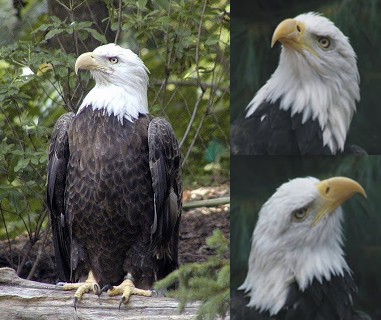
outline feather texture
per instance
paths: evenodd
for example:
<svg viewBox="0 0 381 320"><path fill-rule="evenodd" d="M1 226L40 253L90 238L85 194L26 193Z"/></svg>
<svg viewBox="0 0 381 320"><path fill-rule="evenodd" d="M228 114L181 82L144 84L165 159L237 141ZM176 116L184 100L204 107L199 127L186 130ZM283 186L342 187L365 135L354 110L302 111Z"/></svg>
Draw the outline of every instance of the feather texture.
<svg viewBox="0 0 381 320"><path fill-rule="evenodd" d="M85 99L77 114L69 113L62 116L55 125L50 144L47 189L47 201L51 218L57 265L60 278L66 281L83 280L91 270L99 286L119 284L128 272L135 278L135 285L144 288L150 288L154 282L162 278L178 267L178 239L182 198L180 152L172 127L166 120L148 115L147 96L148 71L139 57L129 50L112 44L97 48L93 53L84 54L81 61L91 72L96 81L96 85Z"/></svg>
<svg viewBox="0 0 381 320"><path fill-rule="evenodd" d="M251 250L248 265L249 269L244 283L238 289L243 290L248 299L247 307L235 307L238 315L251 314L253 319L356 319L357 313L352 306L352 295L357 290L352 277L350 269L344 259L342 229L343 213L341 207L333 204L332 211L325 211L318 223L314 225L315 217L325 208L330 208L328 193L333 191L333 198L339 194L333 183L323 182L324 188L324 194L320 190L320 182L317 178L308 177L294 179L280 186L277 190L261 208L256 226L254 230ZM302 219L296 219L294 214L300 212L304 215ZM331 203L341 203L341 198L334 198Z"/></svg>
<svg viewBox="0 0 381 320"><path fill-rule="evenodd" d="M264 86L259 90L246 109L246 120L238 120L235 131L232 136L232 149L235 154L326 154L336 154L345 152L347 135L353 115L356 110L356 101L360 101L359 84L359 76L356 60L356 55L347 38L330 20L315 13L306 13L298 16L293 19L304 26L302 43L295 48L291 46L282 46L278 67ZM329 39L332 45L328 48L323 48L318 44L321 37ZM244 146L250 144L249 148Z"/></svg>

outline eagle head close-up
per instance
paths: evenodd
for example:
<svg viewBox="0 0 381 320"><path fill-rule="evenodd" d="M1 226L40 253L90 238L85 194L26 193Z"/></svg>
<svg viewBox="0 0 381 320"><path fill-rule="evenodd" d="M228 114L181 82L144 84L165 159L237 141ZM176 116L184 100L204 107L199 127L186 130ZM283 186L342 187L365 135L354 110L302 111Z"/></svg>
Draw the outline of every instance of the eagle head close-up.
<svg viewBox="0 0 381 320"><path fill-rule="evenodd" d="M278 41L282 44L278 67L266 83L256 94L247 106L245 118L232 125L231 135L232 139L232 152L236 154L278 155L305 154L318 154L365 153L361 148L348 145L346 140L352 118L356 110L356 102L360 101L359 76L357 65L356 55L348 39L333 22L317 13L312 12L298 15L293 19L286 19L277 26L273 34L271 42L272 48Z"/></svg>
<svg viewBox="0 0 381 320"><path fill-rule="evenodd" d="M344 257L342 226L344 218L341 204L357 193L367 197L364 189L354 180L343 177L336 177L321 181L312 177L294 179L280 186L261 208L255 229L254 229L246 279L240 287L249 298L248 306L244 308L251 315L251 319L369 319L360 317L364 314L354 310L352 304L352 296L356 293L357 289L352 276L352 272ZM246 319L244 316L236 319Z"/></svg>

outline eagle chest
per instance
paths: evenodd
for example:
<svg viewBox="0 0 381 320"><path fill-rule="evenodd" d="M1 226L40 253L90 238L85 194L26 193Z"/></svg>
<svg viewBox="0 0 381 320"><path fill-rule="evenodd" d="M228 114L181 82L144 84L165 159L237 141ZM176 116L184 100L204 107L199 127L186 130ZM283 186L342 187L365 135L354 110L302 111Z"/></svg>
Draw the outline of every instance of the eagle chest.
<svg viewBox="0 0 381 320"><path fill-rule="evenodd" d="M143 117L132 123L128 121L120 122L116 117L103 115L100 111L93 112L90 108L86 108L91 110L91 116L88 109L81 112L73 122L69 132L69 140L70 156L68 167L66 197L66 208L72 221L73 237L87 239L91 232L92 237L101 233L106 242L114 237L109 237L111 231L126 241L132 241L142 230L153 217L153 194L151 176L149 168L147 135L148 121L147 117Z"/></svg>

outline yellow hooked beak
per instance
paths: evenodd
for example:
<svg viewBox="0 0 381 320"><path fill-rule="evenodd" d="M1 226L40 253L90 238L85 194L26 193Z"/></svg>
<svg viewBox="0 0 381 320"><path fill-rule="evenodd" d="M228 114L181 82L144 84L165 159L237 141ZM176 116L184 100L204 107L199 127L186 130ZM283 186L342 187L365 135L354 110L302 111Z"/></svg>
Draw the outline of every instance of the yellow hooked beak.
<svg viewBox="0 0 381 320"><path fill-rule="evenodd" d="M280 23L274 31L271 43L271 47L273 47L277 41L280 41L284 47L293 49L299 52L303 49L305 49L318 56L317 52L313 48L313 38L310 33L306 30L306 26L304 22L298 20L292 19L286 19Z"/></svg>
<svg viewBox="0 0 381 320"><path fill-rule="evenodd" d="M316 186L317 190L321 196L322 206L312 223L312 227L320 221L324 215L328 213L332 213L336 209L344 202L351 197L357 193L361 194L366 198L367 196L365 191L360 184L353 180L345 177L335 177L319 182Z"/></svg>
<svg viewBox="0 0 381 320"><path fill-rule="evenodd" d="M107 69L107 66L102 63L100 58L99 57L99 56L92 52L86 52L88 53L84 53L77 58L75 65L75 73L78 74L79 69L90 70L103 70Z"/></svg>

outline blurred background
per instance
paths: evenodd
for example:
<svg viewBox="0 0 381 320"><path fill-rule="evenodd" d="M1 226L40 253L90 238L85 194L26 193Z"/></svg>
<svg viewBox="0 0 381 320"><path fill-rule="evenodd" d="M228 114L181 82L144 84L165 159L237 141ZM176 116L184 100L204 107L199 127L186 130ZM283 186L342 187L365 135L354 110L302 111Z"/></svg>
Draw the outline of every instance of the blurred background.
<svg viewBox="0 0 381 320"><path fill-rule="evenodd" d="M379 124L381 118L380 97L379 91L381 86L381 46L380 42L381 28L381 0L275 0L271 1L263 0L237 0L232 3L231 32L232 51L231 68L231 87L232 91L231 106L231 123L244 112L245 108L254 95L266 82L277 67L280 53L280 45L276 44L272 50L270 46L271 38L276 27L283 19L295 17L299 14L311 11L319 12L334 22L337 27L349 38L358 58L358 65L361 81L360 86L361 100L357 105L357 112L353 118L348 138L349 143L359 145L366 150L368 154L381 154L381 131Z"/></svg>
<svg viewBox="0 0 381 320"><path fill-rule="evenodd" d="M233 156L231 162L231 290L235 290L244 281L247 271L247 263L251 246L251 239L260 208L279 186L290 179L298 177L313 176L319 179L324 179L334 176L346 176L359 182L367 192L367 199L357 195L345 202L343 208L345 213L344 234L344 251L348 262L359 290L357 295L353 297L355 308L367 313L374 319L381 319L380 295L381 291L381 186L381 156L307 156L303 157L289 156Z"/></svg>

